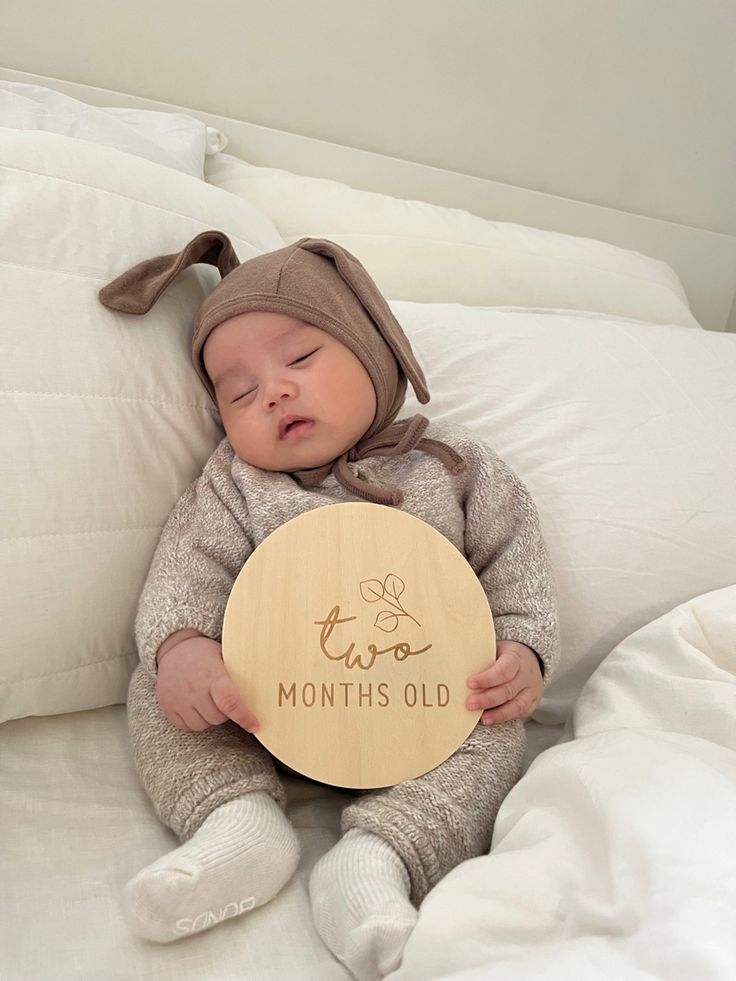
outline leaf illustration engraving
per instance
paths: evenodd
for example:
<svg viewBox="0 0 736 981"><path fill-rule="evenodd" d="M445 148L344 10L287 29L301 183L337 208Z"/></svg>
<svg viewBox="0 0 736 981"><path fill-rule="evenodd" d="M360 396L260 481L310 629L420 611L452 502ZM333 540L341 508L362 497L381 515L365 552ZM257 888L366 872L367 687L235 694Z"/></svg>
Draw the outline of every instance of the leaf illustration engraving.
<svg viewBox="0 0 736 981"><path fill-rule="evenodd" d="M389 610L384 610L378 614L374 625L387 632L395 630L398 623L398 616L406 616L420 626L419 621L404 609L399 599L405 589L405 583L400 577L390 572L382 583L376 579L365 580L360 583L360 592L362 597L366 602L373 603L382 600L399 613L394 614Z"/></svg>
<svg viewBox="0 0 736 981"><path fill-rule="evenodd" d="M374 579L364 581L360 583L360 590L362 598L369 603L377 602L383 598L384 592L384 585L378 580Z"/></svg>
<svg viewBox="0 0 736 981"><path fill-rule="evenodd" d="M405 583L399 577L392 573L389 573L384 582L384 594L392 597L393 599L398 600L405 588Z"/></svg>
<svg viewBox="0 0 736 981"><path fill-rule="evenodd" d="M398 627L398 616L388 610L384 610L378 614L374 623L374 626L378 627L385 632L393 632Z"/></svg>

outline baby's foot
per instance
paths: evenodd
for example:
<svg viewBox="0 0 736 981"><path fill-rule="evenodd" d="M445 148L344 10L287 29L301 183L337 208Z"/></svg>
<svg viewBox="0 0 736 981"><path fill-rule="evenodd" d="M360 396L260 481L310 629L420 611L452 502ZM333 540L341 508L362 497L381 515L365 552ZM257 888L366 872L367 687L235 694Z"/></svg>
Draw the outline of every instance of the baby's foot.
<svg viewBox="0 0 736 981"><path fill-rule="evenodd" d="M376 981L399 966L404 947L417 919L417 911L409 900L410 884L408 873L401 859L391 846L378 836L358 829L351 829L316 865L310 878L309 889L315 923L320 936L340 962L346 966L358 981Z"/></svg>
<svg viewBox="0 0 736 981"><path fill-rule="evenodd" d="M275 896L293 875L299 860L299 845L297 836L281 809L266 792L254 792L215 808L188 842L140 871L125 887L126 910L132 929L141 936L161 942L168 942L200 931L266 903Z"/></svg>

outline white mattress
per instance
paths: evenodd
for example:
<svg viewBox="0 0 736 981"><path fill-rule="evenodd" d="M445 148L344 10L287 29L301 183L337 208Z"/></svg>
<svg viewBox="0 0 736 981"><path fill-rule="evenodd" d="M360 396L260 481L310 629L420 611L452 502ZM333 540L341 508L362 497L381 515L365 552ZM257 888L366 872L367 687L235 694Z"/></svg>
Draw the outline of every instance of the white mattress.
<svg viewBox="0 0 736 981"><path fill-rule="evenodd" d="M137 781L128 749L125 709L118 705L90 711L7 722L0 729L0 784L4 789L0 825L0 877L3 898L0 922L0 980L5 981L38 981L51 977L49 951L53 951L53 981L175 981L270 981L290 976L301 981L343 981L351 976L332 957L314 930L307 892L308 874L316 861L338 838L340 811L348 795L295 778L285 778L289 795L289 815L302 841L302 860L297 875L271 904L169 947L134 938L122 917L121 892L126 881L139 869L177 845L175 837L160 824ZM557 738L561 729L530 723L530 758Z"/></svg>

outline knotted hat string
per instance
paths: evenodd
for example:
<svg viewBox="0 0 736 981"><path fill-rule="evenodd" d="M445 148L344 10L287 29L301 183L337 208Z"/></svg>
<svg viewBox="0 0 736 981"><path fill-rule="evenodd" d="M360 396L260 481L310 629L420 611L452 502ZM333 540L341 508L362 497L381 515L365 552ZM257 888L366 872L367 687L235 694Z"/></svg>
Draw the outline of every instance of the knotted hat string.
<svg viewBox="0 0 736 981"><path fill-rule="evenodd" d="M466 469L462 457L444 442L422 437L430 421L424 415L417 414L409 419L395 422L372 437L362 440L333 463L304 471L299 471L295 474L306 488L317 486L332 472L339 483L357 496L370 502L398 506L403 502L403 493L395 489L388 489L369 483L354 473L346 464L374 456L393 457L418 449L437 457L454 476Z"/></svg>

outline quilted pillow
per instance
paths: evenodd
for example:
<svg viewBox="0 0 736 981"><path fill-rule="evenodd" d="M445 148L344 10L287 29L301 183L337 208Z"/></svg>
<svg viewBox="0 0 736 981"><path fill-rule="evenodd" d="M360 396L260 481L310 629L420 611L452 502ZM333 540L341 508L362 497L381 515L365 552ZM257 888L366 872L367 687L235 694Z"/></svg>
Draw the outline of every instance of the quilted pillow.
<svg viewBox="0 0 736 981"><path fill-rule="evenodd" d="M0 500L0 528L3 589L0 593L0 719L65 712L122 702L136 656L132 628L136 605L164 519L187 484L193 479L221 437L215 413L190 363L188 323L218 275L213 268L195 267L186 271L145 318L127 317L103 309L96 296L101 286L141 259L177 251L200 231L215 227L227 231L241 260L284 245L272 223L249 205L195 178L118 150L55 133L0 128L0 161L5 172L0 217L0 304L3 333L0 451L3 473Z"/></svg>

